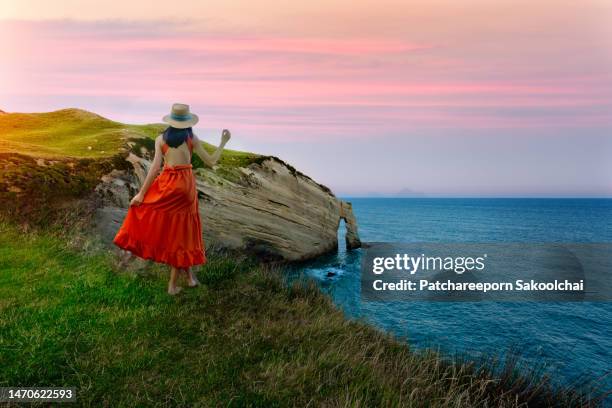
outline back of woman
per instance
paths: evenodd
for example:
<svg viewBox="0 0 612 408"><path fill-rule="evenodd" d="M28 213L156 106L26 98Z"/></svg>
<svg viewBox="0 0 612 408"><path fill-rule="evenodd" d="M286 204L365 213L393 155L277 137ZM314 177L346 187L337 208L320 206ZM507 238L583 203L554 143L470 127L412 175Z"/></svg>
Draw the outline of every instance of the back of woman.
<svg viewBox="0 0 612 408"><path fill-rule="evenodd" d="M171 166L184 165L191 163L191 156L193 151L194 135L191 127L182 129L169 126L162 134L162 152L164 156L164 160L166 164Z"/></svg>
<svg viewBox="0 0 612 408"><path fill-rule="evenodd" d="M224 147L230 138L230 131L223 129L219 146L212 155L204 150L201 143L194 136L192 128L198 121L197 115L191 113L187 104L174 104L171 113L162 119L170 125L155 141L155 154L147 175L138 193L132 199L126 217L113 242L121 248L139 257L170 265L171 269L168 293L175 296L181 289L176 283L180 273L185 274L190 288L199 285L191 266L206 264L206 258L202 232L195 178L192 171L191 156L194 150L207 166L213 167L219 160ZM163 171L159 173L163 158L164 164Z"/></svg>

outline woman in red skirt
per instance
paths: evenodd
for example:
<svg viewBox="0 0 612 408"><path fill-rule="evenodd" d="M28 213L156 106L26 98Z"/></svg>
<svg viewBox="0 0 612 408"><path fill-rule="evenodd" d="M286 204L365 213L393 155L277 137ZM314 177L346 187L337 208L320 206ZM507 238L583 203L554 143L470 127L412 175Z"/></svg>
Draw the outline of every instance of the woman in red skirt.
<svg viewBox="0 0 612 408"><path fill-rule="evenodd" d="M200 284L190 268L195 265L201 265L206 263L205 249L203 244L198 200L195 183L195 178L192 172L191 157L194 150L208 166L212 167L219 159L223 149L231 136L229 130L223 129L220 145L212 155L207 153L198 139L193 133L192 128L198 121L197 115L190 113L188 105L174 103L171 113L162 119L170 125L155 141L155 153L153 161L140 191L131 201L128 212L123 224L114 239L114 243L121 248L139 257L170 265L171 270L168 293L174 296L182 289L175 284L180 273L186 274L189 286L193 287ZM163 158L164 164L163 171L158 175Z"/></svg>

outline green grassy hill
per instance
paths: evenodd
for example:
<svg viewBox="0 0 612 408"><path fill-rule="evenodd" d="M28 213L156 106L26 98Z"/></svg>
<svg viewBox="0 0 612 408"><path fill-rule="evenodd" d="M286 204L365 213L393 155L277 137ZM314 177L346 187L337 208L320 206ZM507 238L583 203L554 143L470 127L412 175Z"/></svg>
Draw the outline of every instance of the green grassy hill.
<svg viewBox="0 0 612 408"><path fill-rule="evenodd" d="M0 114L0 153L17 153L34 157L51 159L74 158L105 158L122 153L129 141L143 138L152 140L168 126L161 124L131 125L113 121L93 113L79 109L64 109L45 113L8 113ZM220 165L245 166L261 156L256 154L225 149ZM206 142L206 148L211 151L215 148Z"/></svg>
<svg viewBox="0 0 612 408"><path fill-rule="evenodd" d="M89 158L107 157L120 152L120 148L125 145L127 139L131 137L154 137L164 129L163 125L127 125L107 119L93 113L77 109L65 109L57 111L44 113L12 113L0 115L0 152L16 152L37 157L54 158L70 157Z"/></svg>

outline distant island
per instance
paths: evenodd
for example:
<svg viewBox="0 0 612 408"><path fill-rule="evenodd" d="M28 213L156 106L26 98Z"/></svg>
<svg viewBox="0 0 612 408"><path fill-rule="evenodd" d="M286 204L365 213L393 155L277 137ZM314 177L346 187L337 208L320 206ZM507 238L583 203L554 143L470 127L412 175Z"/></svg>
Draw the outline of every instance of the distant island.
<svg viewBox="0 0 612 408"><path fill-rule="evenodd" d="M423 198L427 197L426 193L408 188L403 188L394 193L392 192L378 192L374 191L368 192L364 194L355 194L353 195L349 194L345 195L349 197L353 196L376 198Z"/></svg>

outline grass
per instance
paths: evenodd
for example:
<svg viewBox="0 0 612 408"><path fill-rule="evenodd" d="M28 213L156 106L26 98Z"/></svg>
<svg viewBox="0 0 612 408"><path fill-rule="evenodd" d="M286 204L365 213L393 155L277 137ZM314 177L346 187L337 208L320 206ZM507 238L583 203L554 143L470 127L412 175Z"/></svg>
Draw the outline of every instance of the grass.
<svg viewBox="0 0 612 408"><path fill-rule="evenodd" d="M145 140L152 140L168 126L163 124L131 125L113 121L93 113L79 109L65 109L56 111L43 113L14 113L0 114L0 153L17 153L34 157L51 159L74 158L106 158L122 153L127 147L128 141L137 142L138 146L153 147ZM220 162L224 167L243 167L255 161L260 156L256 154L226 149ZM215 147L205 142L206 149L212 152ZM202 167L202 163L197 158L194 165ZM138 152L137 148L131 150Z"/></svg>
<svg viewBox="0 0 612 408"><path fill-rule="evenodd" d="M161 125L127 125L107 119L93 113L78 109L65 109L57 111L44 113L12 113L0 115L0 151L21 153L38 157L53 158L71 157L88 158L108 157L118 153L128 137L150 137L162 131Z"/></svg>
<svg viewBox="0 0 612 408"><path fill-rule="evenodd" d="M284 407L289 406L455 406L586 406L593 403L571 389L553 389L545 379L523 375L510 366L496 374L468 363L451 363L432 352L414 353L403 343L364 324L348 320L313 284L300 283L287 287L278 271L249 262L214 256L199 274L204 287L188 290L174 298L165 294L166 271L158 264L137 273L118 269L112 255L77 235L47 231L25 232L11 223L0 224L0 386L77 386L79 406L232 406Z"/></svg>
<svg viewBox="0 0 612 408"><path fill-rule="evenodd" d="M57 213L63 209L68 203L91 195L101 176L110 172L115 169L126 169L129 163L120 156L116 155L111 157L94 159L90 158L64 159L56 159L49 161L41 161L30 156L14 153L0 153L0 212L10 219L37 225L44 226L56 218Z"/></svg>

